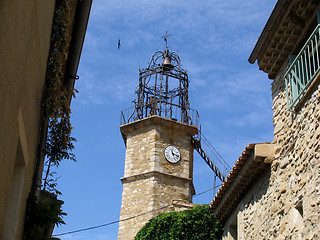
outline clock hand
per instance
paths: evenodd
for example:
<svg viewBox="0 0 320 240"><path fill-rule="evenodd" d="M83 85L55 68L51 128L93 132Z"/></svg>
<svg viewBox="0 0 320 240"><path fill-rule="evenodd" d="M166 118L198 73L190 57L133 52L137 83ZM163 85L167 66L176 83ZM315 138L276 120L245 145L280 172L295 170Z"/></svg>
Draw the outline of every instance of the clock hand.
<svg viewBox="0 0 320 240"><path fill-rule="evenodd" d="M178 156L178 154L176 154L171 150L172 155L174 156Z"/></svg>
<svg viewBox="0 0 320 240"><path fill-rule="evenodd" d="M170 149L172 157L174 157L174 154L172 150Z"/></svg>
<svg viewBox="0 0 320 240"><path fill-rule="evenodd" d="M173 151L174 150L171 150L171 153L174 157L175 155Z"/></svg>

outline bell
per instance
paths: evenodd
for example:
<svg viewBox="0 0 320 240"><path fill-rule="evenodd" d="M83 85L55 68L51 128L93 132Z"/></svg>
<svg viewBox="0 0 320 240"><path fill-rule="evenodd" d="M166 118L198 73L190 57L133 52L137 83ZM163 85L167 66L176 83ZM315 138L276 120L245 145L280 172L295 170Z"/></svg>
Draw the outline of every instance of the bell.
<svg viewBox="0 0 320 240"><path fill-rule="evenodd" d="M173 65L171 63L171 59L167 54L163 59L163 66L164 70L168 71L173 69Z"/></svg>
<svg viewBox="0 0 320 240"><path fill-rule="evenodd" d="M171 60L169 56L165 56L163 60L163 65L171 65Z"/></svg>

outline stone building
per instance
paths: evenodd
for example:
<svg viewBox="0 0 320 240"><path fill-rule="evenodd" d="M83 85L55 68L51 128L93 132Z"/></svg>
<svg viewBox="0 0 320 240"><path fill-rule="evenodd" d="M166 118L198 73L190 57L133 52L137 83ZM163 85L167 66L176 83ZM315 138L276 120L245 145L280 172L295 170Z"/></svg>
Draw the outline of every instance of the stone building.
<svg viewBox="0 0 320 240"><path fill-rule="evenodd" d="M250 63L257 61L259 69L267 73L272 82L272 87L274 138L272 143L252 144L247 146L213 199L211 205L215 210L216 217L224 223L224 232L223 239L320 239L320 129L319 125L320 115L320 16L319 12L320 2L316 0L279 0L276 5L249 58Z"/></svg>
<svg viewBox="0 0 320 240"><path fill-rule="evenodd" d="M24 223L26 208L26 202L33 185L36 189L41 181L44 156L42 147L46 140L46 128L41 120L41 102L46 80L47 66L50 47L50 41L54 19L54 12L60 1L52 0L1 0L0 9L0 95L1 102L0 111L0 208L0 239L9 240L23 239ZM66 0L71 6L67 17L69 25L65 27L69 29L67 43L68 47L65 52L60 52L66 57L65 61L55 66L63 68L65 85L69 88L70 100L82 48L92 0Z"/></svg>

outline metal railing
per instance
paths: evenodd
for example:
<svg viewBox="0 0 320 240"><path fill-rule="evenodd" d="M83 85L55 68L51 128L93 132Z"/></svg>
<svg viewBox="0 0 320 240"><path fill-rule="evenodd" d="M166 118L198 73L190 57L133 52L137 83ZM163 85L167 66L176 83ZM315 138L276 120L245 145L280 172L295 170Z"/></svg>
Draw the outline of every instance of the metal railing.
<svg viewBox="0 0 320 240"><path fill-rule="evenodd" d="M199 115L196 109L183 110L178 106L173 104L171 105L167 103L166 104L167 106L170 105L170 107L166 107L159 108L155 110L151 108L149 110L147 105L139 107L135 106L122 110L121 113L120 125L122 125L130 123L150 116L155 115L160 116L165 118L195 126L199 128Z"/></svg>
<svg viewBox="0 0 320 240"><path fill-rule="evenodd" d="M299 102L303 97L306 91L319 72L320 70L320 25L319 23L291 65L285 74L285 78L287 97L288 110L292 110L296 107Z"/></svg>

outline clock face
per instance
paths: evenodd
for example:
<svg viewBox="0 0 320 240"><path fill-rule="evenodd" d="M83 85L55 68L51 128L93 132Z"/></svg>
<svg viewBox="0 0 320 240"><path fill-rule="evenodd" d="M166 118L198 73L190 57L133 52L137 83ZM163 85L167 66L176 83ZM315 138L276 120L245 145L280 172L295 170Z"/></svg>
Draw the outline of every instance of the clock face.
<svg viewBox="0 0 320 240"><path fill-rule="evenodd" d="M175 146L170 145L166 147L164 151L165 157L168 161L172 163L176 163L179 162L181 157L180 152Z"/></svg>

